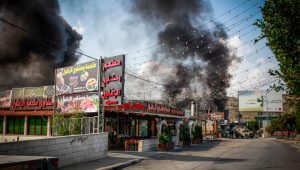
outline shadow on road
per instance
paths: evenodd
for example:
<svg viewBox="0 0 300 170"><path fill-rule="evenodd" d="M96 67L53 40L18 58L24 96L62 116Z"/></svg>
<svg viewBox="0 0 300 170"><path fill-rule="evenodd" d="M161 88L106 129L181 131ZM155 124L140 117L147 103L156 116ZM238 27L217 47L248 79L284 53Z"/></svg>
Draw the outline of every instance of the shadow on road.
<svg viewBox="0 0 300 170"><path fill-rule="evenodd" d="M130 155L136 156L153 159L156 160L162 160L181 161L212 161L218 164L230 163L235 162L242 162L246 160L244 159L223 158L217 157L211 157L195 156L188 153L190 152L207 151L223 142L224 141L213 141L211 142L205 143L197 145L193 145L189 147L185 147L168 152L118 152L116 153L124 153ZM184 153L187 152L187 154Z"/></svg>

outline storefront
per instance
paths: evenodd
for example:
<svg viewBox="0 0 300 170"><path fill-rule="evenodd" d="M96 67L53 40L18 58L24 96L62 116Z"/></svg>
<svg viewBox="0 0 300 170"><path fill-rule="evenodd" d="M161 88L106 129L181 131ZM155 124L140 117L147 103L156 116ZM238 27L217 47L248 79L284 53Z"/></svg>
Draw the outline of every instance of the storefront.
<svg viewBox="0 0 300 170"><path fill-rule="evenodd" d="M176 136L176 125L175 127L177 121L182 121L183 117L183 112L178 109L173 108L159 104L143 101L125 101L124 105L118 106L110 106L106 107L105 118L105 131L109 133L109 149L114 149L137 150L136 145L133 149L128 147L128 143L135 143L139 140L153 139L157 139L157 135L162 128L160 124L161 121L165 121L168 125L168 126L173 127L172 133Z"/></svg>
<svg viewBox="0 0 300 170"><path fill-rule="evenodd" d="M54 86L43 86L39 87L14 88L11 90L2 91L0 94L0 128L3 135L46 135L50 136L50 118L53 114L54 102Z"/></svg>

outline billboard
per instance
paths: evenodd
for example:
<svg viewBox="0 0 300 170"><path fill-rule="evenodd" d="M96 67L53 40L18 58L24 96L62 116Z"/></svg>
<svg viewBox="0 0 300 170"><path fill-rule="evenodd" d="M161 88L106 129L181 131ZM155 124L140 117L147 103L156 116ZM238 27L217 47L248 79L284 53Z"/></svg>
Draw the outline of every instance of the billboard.
<svg viewBox="0 0 300 170"><path fill-rule="evenodd" d="M75 93L89 92L94 91L98 91L98 61L90 61L92 62L88 62L73 66L56 69L56 77L55 81L56 89L56 95L70 94Z"/></svg>
<svg viewBox="0 0 300 170"><path fill-rule="evenodd" d="M282 91L277 92L274 90L268 90L266 91L241 91L237 94L239 94L239 111L249 111L268 112L283 112Z"/></svg>
<svg viewBox="0 0 300 170"><path fill-rule="evenodd" d="M268 90L266 91L265 92L264 109L264 111L269 112L282 112L283 110L283 104L282 95L282 91L275 92L277 91L273 90Z"/></svg>
<svg viewBox="0 0 300 170"><path fill-rule="evenodd" d="M9 108L11 103L11 92L13 91L9 90L4 90L6 91L0 91L0 108Z"/></svg>
<svg viewBox="0 0 300 170"><path fill-rule="evenodd" d="M102 80L101 85L103 89L103 94L100 96L102 97L104 106L122 105L123 104L124 90L124 82L125 62L125 55L119 55L114 57L106 58L105 57L104 62L102 65L101 71L103 79Z"/></svg>
<svg viewBox="0 0 300 170"><path fill-rule="evenodd" d="M89 112L97 112L98 110L99 102L99 98L97 93L87 93L85 94L80 94L65 96L59 96L57 99L57 112L64 113L84 112L88 113Z"/></svg>
<svg viewBox="0 0 300 170"><path fill-rule="evenodd" d="M240 91L238 92L239 106L239 111L263 111L263 91Z"/></svg>

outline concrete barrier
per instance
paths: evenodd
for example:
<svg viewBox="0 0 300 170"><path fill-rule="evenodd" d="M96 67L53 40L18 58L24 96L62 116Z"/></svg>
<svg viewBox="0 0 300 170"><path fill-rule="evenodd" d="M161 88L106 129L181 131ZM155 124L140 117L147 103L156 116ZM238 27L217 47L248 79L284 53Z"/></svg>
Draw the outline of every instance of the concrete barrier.
<svg viewBox="0 0 300 170"><path fill-rule="evenodd" d="M158 139L147 139L143 140L139 140L138 143L138 151L141 152L149 151L153 151L157 149L158 141Z"/></svg>
<svg viewBox="0 0 300 170"><path fill-rule="evenodd" d="M95 134L75 135L49 138L26 141L0 143L0 155L19 155L40 156L44 156L59 157L59 166L61 167L65 166L84 162L88 161L102 158L107 156L108 146L108 133L104 132L104 133Z"/></svg>

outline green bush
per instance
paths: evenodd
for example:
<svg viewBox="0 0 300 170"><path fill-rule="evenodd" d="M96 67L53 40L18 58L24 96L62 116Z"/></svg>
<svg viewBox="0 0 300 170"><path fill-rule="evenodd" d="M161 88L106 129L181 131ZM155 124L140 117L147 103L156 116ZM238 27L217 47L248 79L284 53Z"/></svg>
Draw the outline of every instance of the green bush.
<svg viewBox="0 0 300 170"><path fill-rule="evenodd" d="M71 117L67 117L64 115L59 113L55 113L57 114L54 114L51 121L52 121L52 125L53 131L56 135L61 136L72 135L77 134L81 134L81 118L84 117L84 113L76 113L70 116Z"/></svg>
<svg viewBox="0 0 300 170"><path fill-rule="evenodd" d="M159 139L159 143L161 144L165 144L173 142L172 141L171 129L169 127L167 128L160 134Z"/></svg>
<svg viewBox="0 0 300 170"><path fill-rule="evenodd" d="M179 140L182 141L191 141L190 137L189 130L188 126L183 126L180 130L179 136Z"/></svg>
<svg viewBox="0 0 300 170"><path fill-rule="evenodd" d="M193 139L202 139L202 127L200 126L195 126L194 130L192 132Z"/></svg>

